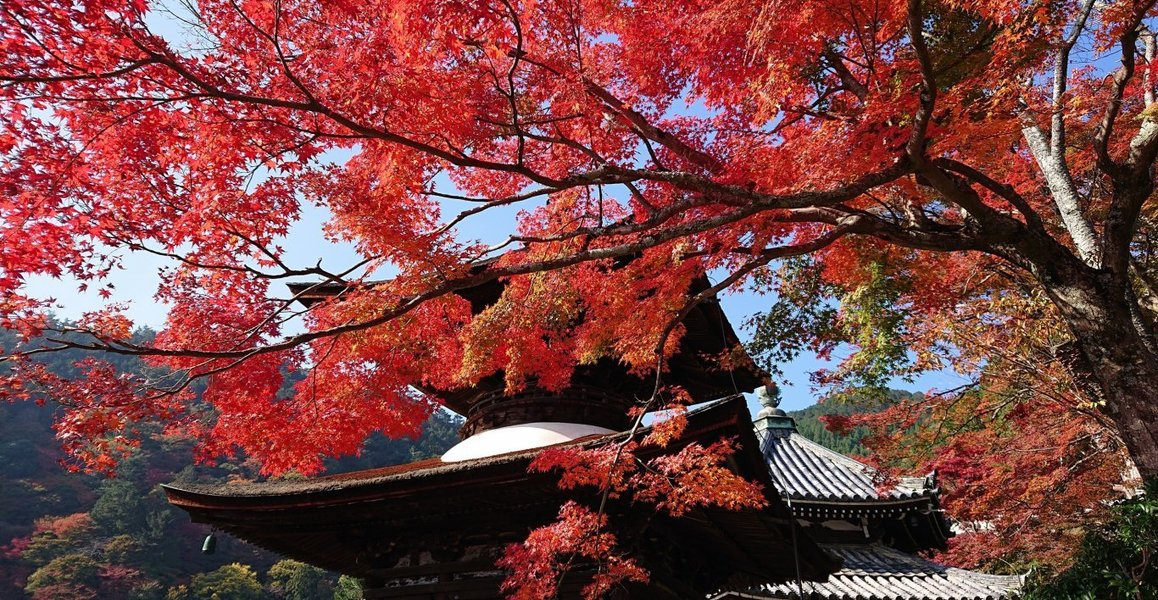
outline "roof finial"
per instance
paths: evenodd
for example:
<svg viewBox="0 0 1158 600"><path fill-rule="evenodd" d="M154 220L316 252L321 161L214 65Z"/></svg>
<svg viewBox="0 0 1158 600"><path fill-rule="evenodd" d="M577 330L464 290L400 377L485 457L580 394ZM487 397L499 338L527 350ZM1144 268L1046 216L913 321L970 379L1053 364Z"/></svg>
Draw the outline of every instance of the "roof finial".
<svg viewBox="0 0 1158 600"><path fill-rule="evenodd" d="M779 388L775 383L760 387L755 390L759 401L764 407L756 414L756 419L774 416L785 416L784 412L778 408L781 401L781 396Z"/></svg>
<svg viewBox="0 0 1158 600"><path fill-rule="evenodd" d="M781 401L781 394L778 386L773 383L768 385L762 386L755 390L760 403L767 409L777 409Z"/></svg>
<svg viewBox="0 0 1158 600"><path fill-rule="evenodd" d="M755 422L757 430L780 430L787 433L795 430L795 423L779 406L781 399L781 394L778 386L772 383L755 390L758 398L763 407L755 416Z"/></svg>

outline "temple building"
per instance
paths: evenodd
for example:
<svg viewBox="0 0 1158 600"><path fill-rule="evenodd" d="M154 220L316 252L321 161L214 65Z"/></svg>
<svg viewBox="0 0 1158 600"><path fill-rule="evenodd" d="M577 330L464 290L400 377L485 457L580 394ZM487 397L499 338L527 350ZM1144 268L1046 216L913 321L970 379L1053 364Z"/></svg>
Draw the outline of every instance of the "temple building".
<svg viewBox="0 0 1158 600"><path fill-rule="evenodd" d="M726 591L712 596L712 600L769 599L836 600L999 600L1011 596L1023 583L1020 576L993 575L938 565L915 554L920 551L944 548L950 533L950 523L941 510L935 472L920 478L904 478L887 484L878 471L813 442L797 432L794 420L777 407L778 399L761 392L762 409L757 415L755 426L775 487L809 537L830 555L841 560L842 568L823 581L770 582L749 588Z"/></svg>
<svg viewBox="0 0 1158 600"><path fill-rule="evenodd" d="M611 500L605 509L622 548L650 573L650 582L621 588L615 597L669 599L704 598L932 598L948 600L1004 597L1017 581L940 567L907 553L943 546L949 532L939 508L934 478L904 480L886 492L878 491L876 477L867 467L806 440L795 431L794 423L769 401L754 425L742 392L752 392L769 378L749 361L733 361L730 371L715 367L713 357L742 354L736 335L715 300L699 304L687 317L679 351L671 360L666 382L682 387L703 406L689 412L685 432L666 447L642 447L637 453L644 459L729 437L738 443L727 468L763 487L766 508L731 511L703 507L676 518L624 499ZM423 390L466 418L460 443L438 459L298 481L164 486L171 503L187 511L191 518L288 557L362 579L365 598L451 599L498 598L505 573L494 565L504 548L554 520L560 506L569 499L595 507L601 497L595 489L560 490L554 473L528 473L528 465L543 447L553 445L596 447L621 443L628 435L627 409L652 385L610 360L577 369L569 388L558 393L533 387L514 395L505 394L500 376L464 390ZM577 562L561 582L561 598L575 598L598 566ZM458 291L478 311L499 297L503 284L494 282ZM294 291L308 303L343 293L341 287L315 286ZM706 289L706 278L694 287Z"/></svg>

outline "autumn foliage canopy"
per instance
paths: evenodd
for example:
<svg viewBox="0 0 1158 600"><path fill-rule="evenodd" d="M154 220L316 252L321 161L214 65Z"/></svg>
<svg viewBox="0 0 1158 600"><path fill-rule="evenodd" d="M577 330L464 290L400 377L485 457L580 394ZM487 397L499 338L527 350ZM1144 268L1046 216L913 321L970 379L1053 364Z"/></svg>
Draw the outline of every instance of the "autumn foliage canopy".
<svg viewBox="0 0 1158 600"><path fill-rule="evenodd" d="M1019 419L1053 405L1074 444L1132 456L1143 476L1158 473L1158 361L1154 333L1156 268L1153 163L1158 152L1153 1L930 1L568 0L473 2L218 0L153 4L138 0L7 0L0 13L0 325L74 346L146 356L159 368L154 378L126 378L95 357L66 379L36 367L33 348L11 349L0 393L11 400L48 393L64 406L57 432L80 466L99 469L134 444L142 422L159 422L197 435L205 458L243 453L273 472L318 470L321 456L355 452L371 432L413 433L435 405L410 385L453 390L500 372L509 388L565 386L573 367L611 356L642 374L655 373L680 339L679 317L716 291L747 284L778 293L762 329L767 360L803 349L850 349L830 383L957 366L991 399L968 404L983 413ZM148 346L134 343L127 307L112 303L63 328L49 317L55 303L26 291L29 275L62 276L105 292L109 274L129 252L169 259L156 299L172 306L163 331ZM364 261L336 268L288 263L279 244L307 205L327 210L326 236L354 244ZM338 282L353 289L340 300L304 307L284 291L286 281ZM462 224L519 209L504 243L485 245L463 233ZM497 278L507 282L501 299L478 314L453 291ZM939 459L946 470L976 446L960 442ZM714 287L689 299L689 283L706 273ZM1119 463L1099 463L1098 480L1112 479ZM204 384L203 404L191 403L194 387ZM930 449L948 448L931 433Z"/></svg>

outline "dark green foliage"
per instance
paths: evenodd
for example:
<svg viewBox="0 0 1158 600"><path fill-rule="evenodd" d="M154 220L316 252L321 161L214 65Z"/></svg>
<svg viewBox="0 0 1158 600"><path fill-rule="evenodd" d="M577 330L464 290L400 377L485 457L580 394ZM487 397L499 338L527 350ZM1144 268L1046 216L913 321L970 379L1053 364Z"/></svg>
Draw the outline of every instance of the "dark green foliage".
<svg viewBox="0 0 1158 600"><path fill-rule="evenodd" d="M1158 600L1158 479L1146 485L1146 494L1123 502L1113 508L1110 521L1087 532L1074 564L1056 577L1051 573L1036 573L1023 596L1027 600Z"/></svg>
<svg viewBox="0 0 1158 600"><path fill-rule="evenodd" d="M51 586L74 586L85 589L94 590L100 585L100 564L92 558L83 554L75 553L60 556L53 559L35 571L28 579L25 589L29 592L34 593L43 588Z"/></svg>
<svg viewBox="0 0 1158 600"><path fill-rule="evenodd" d="M90 512L93 521L106 532L121 532L140 535L146 528L146 516L142 494L132 482L122 478L102 481L99 490L100 496Z"/></svg>
<svg viewBox="0 0 1158 600"><path fill-rule="evenodd" d="M293 560L283 560L274 564L268 571L269 587L271 592L286 600L312 600L325 597L334 589L336 578L326 571L317 567Z"/></svg>
<svg viewBox="0 0 1158 600"><path fill-rule="evenodd" d="M439 456L458 441L457 433L462 424L462 417L443 411L436 411L425 424L422 432L417 439L391 439L381 435L375 435L364 443L361 455L357 457L344 457L327 461L327 473L339 473L374 467L402 464Z"/></svg>
<svg viewBox="0 0 1158 600"><path fill-rule="evenodd" d="M361 600L362 596L362 585L358 579L344 575L339 578L337 585L334 590L333 600Z"/></svg>
<svg viewBox="0 0 1158 600"><path fill-rule="evenodd" d="M824 383L859 389L861 394L871 390L885 392L889 381L898 376L907 377L913 363L904 342L907 331L907 314L899 302L910 285L906 277L890 271L884 261L871 262L861 268L858 286L839 287L825 281L823 274L824 265L816 262L814 256L785 260L775 274L765 273L757 277L756 287L773 293L777 296L769 310L748 320L744 326L753 331L753 337L746 347L758 364L770 373L781 375L779 366L798 357L802 352L810 351L827 358L838 348L848 348L854 351L824 378Z"/></svg>
<svg viewBox="0 0 1158 600"><path fill-rule="evenodd" d="M55 600L113 598L144 600L217 598L224 600L251 598L277 598L309 600L362 597L358 581L287 560L270 569L279 558L222 533L218 535L218 551L210 557L201 553L201 542L210 529L190 523L186 515L168 505L158 484L255 477L244 463L225 463L215 466L194 465L191 442L158 435L146 436L138 452L122 464L114 479L68 473L58 462L63 457L51 428L54 406L49 398L42 407L32 403L0 405L0 599L35 597ZM459 418L442 411L431 418L417 440L390 440L380 436L366 442L361 457L330 461L331 472L392 465L439 455L456 442ZM69 372L81 353L71 351L41 355L57 373ZM136 359L108 357L120 367L140 374L144 369ZM14 335L0 328L0 346L8 348L15 344ZM262 588L260 576L268 571L269 584Z"/></svg>
<svg viewBox="0 0 1158 600"><path fill-rule="evenodd" d="M879 394L852 395L844 398L830 398L808 408L788 413L796 422L798 432L806 438L842 454L858 456L866 455L867 451L860 442L867 432L864 428L856 428L847 435L843 436L827 430L821 418L828 415L848 416L853 414L877 412L901 401L921 399L921 394L899 390L887 390Z"/></svg>
<svg viewBox="0 0 1158 600"><path fill-rule="evenodd" d="M54 524L34 534L21 554L22 559L34 565L45 565L64 555L81 550L89 550L97 540L98 531L90 516L82 512L57 519L46 518L39 521L38 525L49 522Z"/></svg>
<svg viewBox="0 0 1158 600"><path fill-rule="evenodd" d="M204 573L194 576L188 586L179 586L170 590L165 600L261 600L265 596L256 574L250 566L237 563L231 563L209 573Z"/></svg>
<svg viewBox="0 0 1158 600"><path fill-rule="evenodd" d="M789 259L784 262L779 274L786 279L791 278L795 283L790 286L776 286L778 278L770 274L757 275L757 289L773 290L777 295L777 299L766 313L751 317L743 326L753 330L753 340L746 346L749 352L769 373L782 374L779 365L792 361L803 352L822 350L813 340L832 337L838 312L836 303L832 300L839 291L822 280L819 269L807 259Z"/></svg>
<svg viewBox="0 0 1158 600"><path fill-rule="evenodd" d="M21 479L35 474L39 467L34 460L27 460L28 449L32 447L33 440L26 438L19 438L0 441L0 477L7 479ZM0 419L4 418L4 414L0 414Z"/></svg>
<svg viewBox="0 0 1158 600"><path fill-rule="evenodd" d="M831 406L823 405L815 405L806 409L787 413L796 420L798 432L808 439L839 453L852 456L862 456L867 454L867 451L860 442L866 433L862 428L856 428L847 435L841 435L827 430L819 417L831 414L848 415L858 411L847 405Z"/></svg>

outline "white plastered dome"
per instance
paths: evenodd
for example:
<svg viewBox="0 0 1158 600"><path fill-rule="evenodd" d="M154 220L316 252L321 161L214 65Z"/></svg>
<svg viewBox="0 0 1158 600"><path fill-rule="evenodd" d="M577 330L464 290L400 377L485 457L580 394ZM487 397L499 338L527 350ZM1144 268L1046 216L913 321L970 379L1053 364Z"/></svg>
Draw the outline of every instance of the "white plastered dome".
<svg viewBox="0 0 1158 600"><path fill-rule="evenodd" d="M468 437L449 449L440 459L444 462L456 462L493 456L568 442L591 435L607 435L615 432L607 428L590 425L560 422L532 422L487 430Z"/></svg>

